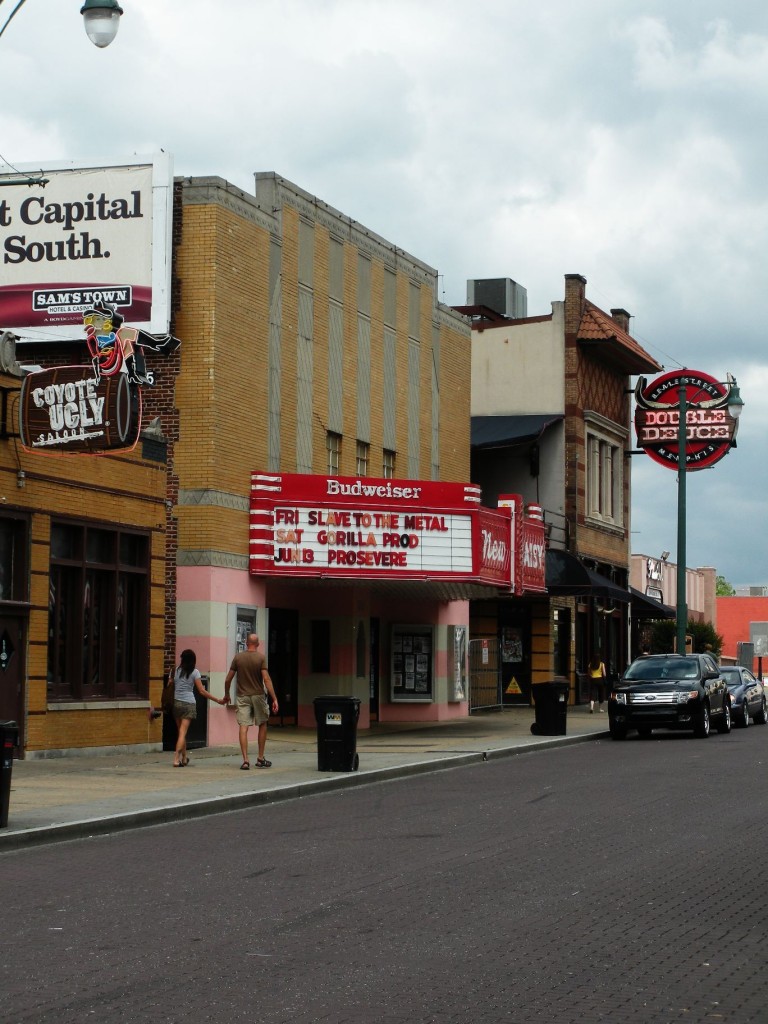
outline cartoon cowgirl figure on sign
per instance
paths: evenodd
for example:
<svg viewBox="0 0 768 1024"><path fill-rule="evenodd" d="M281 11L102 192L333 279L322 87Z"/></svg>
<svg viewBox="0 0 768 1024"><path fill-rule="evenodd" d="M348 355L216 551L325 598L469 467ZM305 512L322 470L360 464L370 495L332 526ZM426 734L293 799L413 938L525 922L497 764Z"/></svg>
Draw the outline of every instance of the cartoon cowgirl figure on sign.
<svg viewBox="0 0 768 1024"><path fill-rule="evenodd" d="M120 372L126 372L130 383L153 385L154 376L147 368L142 349L147 347L156 352L173 351L179 346L179 340L170 335L158 340L141 330L123 326L124 317L113 307L104 303L96 303L92 308L85 311L83 317L88 345L96 378L113 375Z"/></svg>

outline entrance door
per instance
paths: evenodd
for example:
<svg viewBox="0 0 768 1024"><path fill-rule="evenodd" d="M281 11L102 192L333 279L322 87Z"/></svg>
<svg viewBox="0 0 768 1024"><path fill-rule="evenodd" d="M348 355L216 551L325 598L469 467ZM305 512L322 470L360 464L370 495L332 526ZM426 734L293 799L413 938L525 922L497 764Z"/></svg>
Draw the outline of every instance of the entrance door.
<svg viewBox="0 0 768 1024"><path fill-rule="evenodd" d="M269 608L267 665L279 704L279 714L271 720L286 725L296 725L298 718L298 611L290 609L277 609Z"/></svg>
<svg viewBox="0 0 768 1024"><path fill-rule="evenodd" d="M502 706L501 683L499 668L499 642L497 637L473 638L469 643L469 713L477 710L498 709Z"/></svg>
<svg viewBox="0 0 768 1024"><path fill-rule="evenodd" d="M531 701L531 670L532 666L530 613L527 607L503 607L500 611L500 636L501 678L504 706L521 706L529 705Z"/></svg>
<svg viewBox="0 0 768 1024"><path fill-rule="evenodd" d="M19 752L25 747L23 734L25 701L24 684L26 673L25 655L26 645L26 616L0 614L0 721L15 720L19 728Z"/></svg>

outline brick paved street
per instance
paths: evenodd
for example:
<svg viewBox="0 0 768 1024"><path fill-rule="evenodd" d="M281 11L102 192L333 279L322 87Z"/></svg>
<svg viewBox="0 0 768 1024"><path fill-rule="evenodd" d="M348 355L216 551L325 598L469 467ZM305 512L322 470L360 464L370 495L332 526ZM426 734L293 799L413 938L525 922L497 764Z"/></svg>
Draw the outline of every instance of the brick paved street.
<svg viewBox="0 0 768 1024"><path fill-rule="evenodd" d="M152 1021L371 1024L466 1024L470 1022L658 1024L673 1022L764 1023L768 991L763 964L767 934L762 865L768 845L768 800L764 783L768 729L758 727L703 741L680 735L617 743L601 740L189 822L2 855L3 910L13 925L13 943L4 955L0 978L8 1022Z"/></svg>

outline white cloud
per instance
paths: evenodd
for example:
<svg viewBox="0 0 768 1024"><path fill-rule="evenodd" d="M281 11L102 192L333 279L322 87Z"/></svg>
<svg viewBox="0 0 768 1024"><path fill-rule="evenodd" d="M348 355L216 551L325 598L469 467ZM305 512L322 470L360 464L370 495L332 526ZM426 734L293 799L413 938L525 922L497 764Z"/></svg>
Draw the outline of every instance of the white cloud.
<svg viewBox="0 0 768 1024"><path fill-rule="evenodd" d="M169 150L179 175L217 174L250 191L255 170L275 170L431 265L441 273L441 298L463 302L466 277L509 275L529 289L529 313L546 313L563 292L563 274L577 271L588 278L588 296L605 308L621 305L633 314L633 332L660 362L738 375L746 403L737 449L691 484L694 497L706 484L709 500L691 505L690 552L732 579L768 579L760 529L768 485L761 475L765 421L757 396L766 391L765 313L768 204L764 186L768 141L762 129L768 73L768 9L762 0L743 0L724 11L720 0L680 4L662 0L552 0L535 6L526 0L366 0L230 0L223 6L200 0L128 0L116 43L99 52L86 39L76 7L65 12L59 0L30 0L0 41L0 54L13 100L0 107L0 152L15 163ZM635 521L654 551L674 547L673 474L635 458ZM735 493L751 530L730 530Z"/></svg>

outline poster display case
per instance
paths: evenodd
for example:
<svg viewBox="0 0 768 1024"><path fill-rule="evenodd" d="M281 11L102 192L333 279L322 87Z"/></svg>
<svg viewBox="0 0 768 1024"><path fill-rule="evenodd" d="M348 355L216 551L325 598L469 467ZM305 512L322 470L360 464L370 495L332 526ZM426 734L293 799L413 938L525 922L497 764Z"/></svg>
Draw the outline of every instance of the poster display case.
<svg viewBox="0 0 768 1024"><path fill-rule="evenodd" d="M434 627L429 625L394 625L392 629L391 660L391 702L434 702Z"/></svg>
<svg viewBox="0 0 768 1024"><path fill-rule="evenodd" d="M448 649L452 654L452 677L449 681L449 692L448 701L453 702L459 702L468 699L467 670L468 638L468 627L464 625L448 626Z"/></svg>

